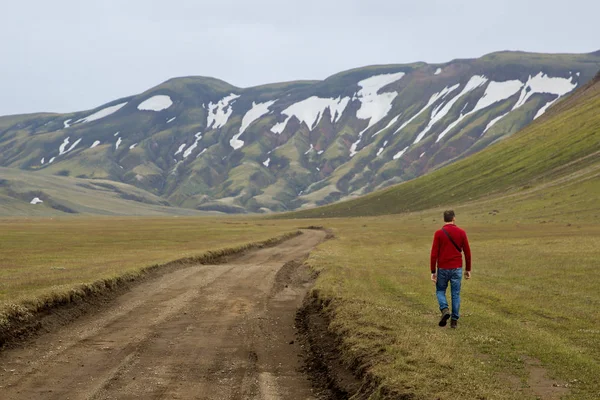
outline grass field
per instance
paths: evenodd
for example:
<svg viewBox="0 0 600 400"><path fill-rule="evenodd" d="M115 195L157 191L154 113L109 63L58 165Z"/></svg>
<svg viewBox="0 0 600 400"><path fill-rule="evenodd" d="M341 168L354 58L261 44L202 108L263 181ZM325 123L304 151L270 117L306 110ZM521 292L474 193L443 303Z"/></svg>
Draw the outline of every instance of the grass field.
<svg viewBox="0 0 600 400"><path fill-rule="evenodd" d="M433 232L442 222L440 210L393 216L318 220L334 230L336 238L321 245L309 258L310 265L321 272L314 289L328 304L332 330L343 337L343 356L349 365L359 365L371 380L395 396L405 395L417 399L519 399L552 398L597 399L600 394L600 332L596 323L600 318L600 279L595 272L600 258L600 228L585 221L581 214L568 216L569 224L556 214L542 220L525 208L521 209L499 200L493 204L504 204L497 215L490 214L487 201L457 207L458 224L468 230L473 250L473 280L464 283L462 314L459 330L437 328L438 313L433 284L429 280L428 257ZM136 271L145 266L200 254L210 249L229 247L270 238L317 221L207 218L100 218L24 219L1 219L0 307L44 297L80 284ZM550 392L540 394L538 386L550 387ZM531 381L536 373L543 382ZM546 199L539 206L556 202ZM509 205L516 211L504 212Z"/></svg>
<svg viewBox="0 0 600 400"><path fill-rule="evenodd" d="M196 256L210 250L236 247L244 244L266 240L294 230L290 223L276 224L266 221L228 220L221 218L177 217L147 218L120 218L80 217L76 218L14 218L0 219L0 315L12 304L37 301L69 290L78 285L127 274L134 274L144 267L187 257Z"/></svg>
<svg viewBox="0 0 600 400"><path fill-rule="evenodd" d="M398 396L421 399L510 399L561 398L533 391L532 368L547 380L546 385L556 395L569 393L575 399L600 399L600 333L597 322L600 318L600 279L596 273L600 256L600 228L594 225L567 226L563 223L501 222L499 215L485 218L458 209L458 224L466 228L469 234L473 253L473 280L464 282L462 312L458 331L437 327L439 316L433 283L429 279L429 253L433 232L442 224L441 213L430 212L385 218L337 219L327 222L334 228L337 238L320 246L308 261L321 272L316 287L320 297L327 302L332 321L331 329L344 338L344 354L349 365L363 365L375 380ZM553 387L553 383L569 387Z"/></svg>

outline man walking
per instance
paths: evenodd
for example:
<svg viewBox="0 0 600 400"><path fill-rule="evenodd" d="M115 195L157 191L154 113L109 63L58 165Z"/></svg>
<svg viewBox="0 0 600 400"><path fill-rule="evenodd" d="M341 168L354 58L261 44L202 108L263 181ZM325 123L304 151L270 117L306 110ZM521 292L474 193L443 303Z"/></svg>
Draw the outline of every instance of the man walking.
<svg viewBox="0 0 600 400"><path fill-rule="evenodd" d="M444 212L444 218L445 224L443 228L435 232L430 261L431 276L431 280L436 283L436 293L442 315L438 325L442 327L447 326L447 320L451 317L451 327L456 328L459 317L460 303L460 295L462 275L462 251L464 251L466 263L466 279L471 279L471 254L466 232L455 225L455 215L454 211L450 210ZM452 309L451 315L446 297L446 290L450 282L451 287Z"/></svg>

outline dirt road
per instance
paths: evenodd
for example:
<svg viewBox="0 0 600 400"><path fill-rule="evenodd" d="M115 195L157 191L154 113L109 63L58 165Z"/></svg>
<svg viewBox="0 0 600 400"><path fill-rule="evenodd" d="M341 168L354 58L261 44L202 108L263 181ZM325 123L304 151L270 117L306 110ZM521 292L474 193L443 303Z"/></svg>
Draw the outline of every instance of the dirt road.
<svg viewBox="0 0 600 400"><path fill-rule="evenodd" d="M315 399L310 383L298 369L301 365L300 350L297 344L291 343L295 338L294 315L308 288L308 271L291 261L300 259L323 239L326 233L319 231L306 231L301 235L275 247L251 252L230 263L212 266L201 265L184 268L139 285L129 292L119 297L102 311L82 318L56 332L41 336L23 348L8 350L0 355L0 395L2 399L253 399Z"/></svg>

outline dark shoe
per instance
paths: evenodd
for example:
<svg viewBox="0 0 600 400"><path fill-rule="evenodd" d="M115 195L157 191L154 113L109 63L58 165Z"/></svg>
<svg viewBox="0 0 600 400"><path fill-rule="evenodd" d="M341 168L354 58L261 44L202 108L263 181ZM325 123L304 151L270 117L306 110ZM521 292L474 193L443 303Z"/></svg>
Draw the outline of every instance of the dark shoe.
<svg viewBox="0 0 600 400"><path fill-rule="evenodd" d="M442 316L439 322L439 326L441 327L445 327L447 324L447 322L451 315L450 314L448 309L444 309L443 311L442 309Z"/></svg>
<svg viewBox="0 0 600 400"><path fill-rule="evenodd" d="M451 328L456 329L457 327L457 325L458 321L453 319L451 322Z"/></svg>

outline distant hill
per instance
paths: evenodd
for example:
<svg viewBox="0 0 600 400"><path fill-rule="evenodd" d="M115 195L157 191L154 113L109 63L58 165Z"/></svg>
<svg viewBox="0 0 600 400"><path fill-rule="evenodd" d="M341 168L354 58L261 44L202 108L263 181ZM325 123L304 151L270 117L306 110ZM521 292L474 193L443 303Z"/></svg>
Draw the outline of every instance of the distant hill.
<svg viewBox="0 0 600 400"><path fill-rule="evenodd" d="M472 156L419 178L357 199L286 215L296 217L335 217L383 215L420 210L448 204L460 204L482 198L497 199L511 197L529 197L536 192L539 198L556 196L555 201L564 201L557 193L569 200L560 206L568 212L573 212L575 207L586 210L592 219L598 219L598 202L600 192L600 71L595 78L568 98L555 106L547 114L512 137ZM546 193L541 190L552 185L555 193ZM543 214L542 210L533 208L531 212ZM577 198L573 187L579 187ZM529 198L529 207L535 206ZM570 195L562 193L571 189Z"/></svg>
<svg viewBox="0 0 600 400"><path fill-rule="evenodd" d="M284 211L309 208L359 196L413 179L482 150L491 144L510 136L543 115L552 106L592 79L600 64L600 52L588 54L538 54L518 52L498 52L476 59L456 60L445 63L372 66L339 73L322 81L302 81L272 84L242 89L215 78L189 77L172 79L141 94L116 100L92 110L65 114L36 114L0 117L0 166L41 176L54 176L111 181L135 187L171 207L204 211L234 213Z"/></svg>

